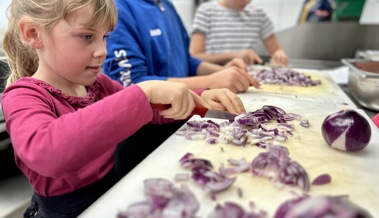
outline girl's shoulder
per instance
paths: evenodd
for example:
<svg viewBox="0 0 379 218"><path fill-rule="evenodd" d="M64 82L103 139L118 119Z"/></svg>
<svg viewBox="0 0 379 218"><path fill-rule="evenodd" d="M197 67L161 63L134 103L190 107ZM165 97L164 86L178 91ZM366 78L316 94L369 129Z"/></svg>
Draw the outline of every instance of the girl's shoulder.
<svg viewBox="0 0 379 218"><path fill-rule="evenodd" d="M10 90L19 89L23 89L25 93L26 92L28 92L25 90L45 90L53 92L57 92L58 89L57 89L43 81L36 79L32 77L22 77L10 85L5 89L4 93L9 91Z"/></svg>
<svg viewBox="0 0 379 218"><path fill-rule="evenodd" d="M5 89L4 94L10 96L22 96L31 95L48 101L52 101L54 99L61 99L61 101L65 101L71 105L84 106L91 104L99 99L100 99L119 91L123 88L118 82L112 80L104 74L98 74L94 83L86 87L87 89L87 96L83 97L77 97L71 96L64 94L61 90L56 88L45 82L31 77L25 77L21 78L9 86Z"/></svg>
<svg viewBox="0 0 379 218"><path fill-rule="evenodd" d="M37 100L51 104L52 97L51 93L58 93L57 89L40 80L30 77L22 77L7 87L5 89L2 96L2 101L6 106L8 102L16 102L20 99L26 103Z"/></svg>

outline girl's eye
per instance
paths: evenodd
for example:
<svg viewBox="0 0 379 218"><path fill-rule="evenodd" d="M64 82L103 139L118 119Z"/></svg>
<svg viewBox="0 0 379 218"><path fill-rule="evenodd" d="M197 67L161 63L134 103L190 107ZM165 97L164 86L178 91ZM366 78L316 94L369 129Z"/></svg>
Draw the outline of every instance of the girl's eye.
<svg viewBox="0 0 379 218"><path fill-rule="evenodd" d="M92 39L92 35L84 35L81 37L85 40L91 40Z"/></svg>
<svg viewBox="0 0 379 218"><path fill-rule="evenodd" d="M107 34L103 36L103 40L104 40L110 36Z"/></svg>

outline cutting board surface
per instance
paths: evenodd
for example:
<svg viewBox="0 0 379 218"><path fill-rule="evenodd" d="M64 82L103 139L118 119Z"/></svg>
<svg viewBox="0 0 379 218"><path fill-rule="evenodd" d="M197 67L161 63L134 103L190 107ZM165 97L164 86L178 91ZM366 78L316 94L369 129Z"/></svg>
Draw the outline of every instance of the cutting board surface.
<svg viewBox="0 0 379 218"><path fill-rule="evenodd" d="M276 96L291 100L292 99L298 99L310 101L318 103L335 104L339 104L345 105L345 108L356 108L355 104L351 101L343 91L332 79L327 72L308 69L293 69L299 72L311 77L312 80L317 80L321 81L321 85L307 87L295 86L278 85L264 84L258 89L251 87L246 93L242 93L241 95L252 94L258 94L263 97L267 97ZM267 69L267 67L258 67L253 74L263 69Z"/></svg>
<svg viewBox="0 0 379 218"><path fill-rule="evenodd" d="M297 95L297 94L306 95L313 95L316 93L322 93L326 94L331 93L335 91L334 83L330 82L328 77L323 76L325 75L320 74L320 71L309 70L305 69L306 70L295 70L297 71L311 77L312 80L317 80L321 81L321 84L316 86L310 86L306 87L298 86L278 85L274 84L262 84L261 88L263 92L269 91L267 92L283 93ZM301 93L298 92L300 91Z"/></svg>
<svg viewBox="0 0 379 218"><path fill-rule="evenodd" d="M369 144L363 151L351 153L340 151L329 147L321 136L321 125L325 117L342 109L355 108L345 96L341 95L327 77L318 76L327 82L323 85L327 88L314 87L319 92L311 94L309 90L301 87L296 87L281 89L271 86L262 86L260 90L252 89L240 95L248 111L253 111L260 108L264 105L273 105L283 108L286 112L297 113L309 120L311 126L307 128L301 127L297 121L291 121L295 126L295 136L283 143L289 150L291 159L301 164L307 172L311 181L321 174L328 173L332 178L332 183L319 186L311 186L309 194L314 195L348 195L352 201L369 211L375 217L379 217L379 176L376 175L379 170L379 130L362 110L356 109L370 121L372 136ZM223 164L228 166L227 159L232 158L237 159L244 158L250 162L261 152L265 152L265 149L250 145L244 147L220 143L213 145L201 140L191 141L182 136L173 135L167 140L132 171L81 215L81 217L115 217L119 211L124 210L132 203L145 200L143 192L143 180L150 178L166 178L173 182L177 173L189 173L186 169L180 168L179 159L188 152L194 153L195 157L209 159L216 169ZM264 210L268 212L269 217L273 217L276 209L285 200L295 197L302 192L298 188L278 187L266 178L253 176L250 171L236 175L237 179L231 188L216 195L216 201L212 200L203 190L192 181L184 182L196 196L201 206L197 217L206 217L214 208L217 203L228 201L237 202L247 210L251 211L249 202L254 202L256 207L255 211ZM243 198L239 197L237 189L242 188ZM190 119L209 119L195 116ZM223 120L211 119L217 123ZM175 183L178 187L181 183Z"/></svg>
<svg viewBox="0 0 379 218"><path fill-rule="evenodd" d="M282 144L289 149L291 159L300 163L306 170L311 181L320 174L328 173L332 178L332 183L320 186L311 186L309 194L314 195L348 195L352 201L367 209L375 217L379 217L378 199L379 193L379 177L376 175L379 167L379 132L372 122L370 123L373 131L372 138L367 148L360 152L348 153L330 148L320 136L321 117L325 116L321 114L312 118L309 114L311 125L308 129L295 124L295 136ZM166 178L173 182L176 173L189 173L186 169L180 168L179 159L186 153L191 151L196 157L209 159L217 170L221 164L227 165L227 159L232 158L236 159L245 158L249 161L265 150L251 145L243 147L227 144L220 144L211 145L203 141L190 141L181 136L173 135L163 144L86 211L81 217L116 217L118 212L124 210L132 203L145 200L143 192L143 180L150 178ZM279 188L266 178L256 177L250 171L236 175L237 179L231 188L221 193L216 195L216 201L212 200L203 190L192 181L185 182L201 204L197 217L206 217L216 204L228 201L237 202L247 210L251 201L255 203L256 209L268 211L269 217L273 216L277 208L283 201L294 197L301 192L296 188ZM238 188L243 190L243 198L238 197ZM191 119L205 119L196 116ZM220 120L212 119L218 123ZM176 187L181 184L175 183Z"/></svg>

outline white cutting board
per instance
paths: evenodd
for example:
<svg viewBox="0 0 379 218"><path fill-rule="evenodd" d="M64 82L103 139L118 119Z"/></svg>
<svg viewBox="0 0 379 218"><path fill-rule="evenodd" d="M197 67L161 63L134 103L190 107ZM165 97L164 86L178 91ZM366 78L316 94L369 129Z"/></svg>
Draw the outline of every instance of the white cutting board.
<svg viewBox="0 0 379 218"><path fill-rule="evenodd" d="M352 201L367 209L375 217L379 217L379 186L379 177L376 175L379 169L379 131L371 121L372 139L368 146L360 152L348 153L330 148L321 137L320 128L322 115L308 116L311 124L310 128L304 128L296 124L296 136L283 144L289 149L290 157L300 163L306 170L311 180L320 174L327 173L331 175L332 183L321 186L312 186L308 194L315 195L323 194L334 195L349 195ZM189 172L180 167L179 160L185 153L192 152L196 157L209 159L217 169L221 163L227 164L227 158L245 158L249 161L265 150L254 146L241 147L229 144L219 144L211 145L203 141L190 141L181 136L173 135L132 171L80 216L92 218L115 217L119 211L125 210L129 204L139 201L145 200L143 192L143 180L156 177L168 179L174 181L175 174ZM186 182L199 201L201 206L198 217L206 217L218 202L231 201L240 203L245 209L249 208L249 201L255 202L256 208L265 210L269 212L269 217L272 217L277 207L285 200L296 196L294 191L299 193L299 189L280 189L267 179L253 176L251 172L239 174L235 183L232 187L216 196L217 202L212 200L207 194L192 181ZM243 198L238 197L237 188L243 189ZM196 116L191 119L202 119ZM220 120L212 119L218 123ZM358 112L364 114L363 110Z"/></svg>
<svg viewBox="0 0 379 218"><path fill-rule="evenodd" d="M351 200L367 210L375 217L379 217L379 176L376 175L379 170L379 130L362 110L357 110L369 120L372 131L371 140L367 148L359 152L351 153L340 151L329 147L322 138L321 131L321 124L325 117L342 109L356 108L339 87L331 82L328 76L315 72L323 81L323 87L288 87L280 88L264 84L259 90L251 89L246 93L240 94L247 110L252 111L260 108L264 105L274 105L280 107L288 112L297 113L309 120L311 126L307 128L301 127L296 120L291 122L295 124L295 136L283 143L289 150L291 158L301 164L307 171L311 181L320 174L329 173L332 178L332 183L321 186L312 186L308 194L315 195L323 194L334 195L349 195ZM181 136L173 135L110 190L97 201L80 216L92 218L115 217L119 211L124 210L133 202L145 200L143 192L143 179L157 177L164 178L174 181L175 174L189 172L180 167L179 160L185 153L192 152L196 157L209 159L217 169L222 163L227 165L227 159L232 158L238 159L245 158L249 161L265 150L254 146L241 147L229 144L221 144L211 145L203 141L190 141ZM253 176L251 172L238 174L235 184L229 189L216 196L217 201L213 201L206 193L192 181L186 182L199 201L201 206L197 217L204 217L212 211L217 203L232 201L240 203L245 209L249 209L249 202L254 201L257 210L261 209L269 212L268 217L272 217L277 207L285 200L295 197L299 189L278 188L267 179ZM243 198L238 197L237 188L243 189ZM202 119L195 115L192 119ZM218 123L222 120L212 119Z"/></svg>

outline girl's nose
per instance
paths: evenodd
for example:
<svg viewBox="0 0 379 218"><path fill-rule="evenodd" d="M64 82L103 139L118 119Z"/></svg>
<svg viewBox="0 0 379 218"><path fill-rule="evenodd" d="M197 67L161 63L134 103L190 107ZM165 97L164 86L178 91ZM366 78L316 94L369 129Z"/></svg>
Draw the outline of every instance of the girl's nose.
<svg viewBox="0 0 379 218"><path fill-rule="evenodd" d="M106 42L104 41L102 41L98 43L94 54L95 57L105 57L107 54L106 46Z"/></svg>

